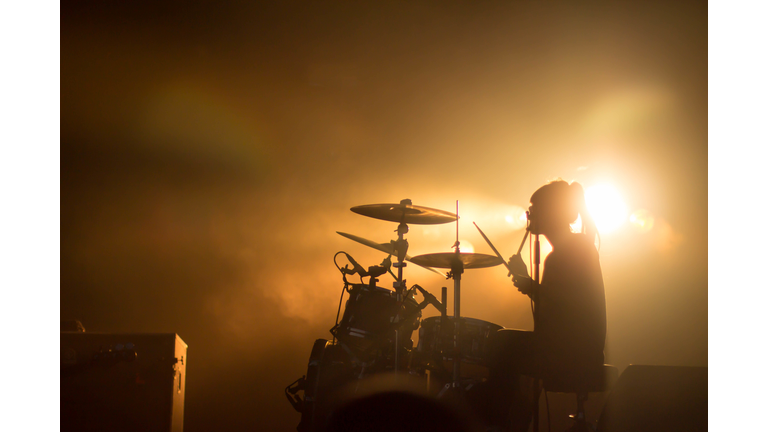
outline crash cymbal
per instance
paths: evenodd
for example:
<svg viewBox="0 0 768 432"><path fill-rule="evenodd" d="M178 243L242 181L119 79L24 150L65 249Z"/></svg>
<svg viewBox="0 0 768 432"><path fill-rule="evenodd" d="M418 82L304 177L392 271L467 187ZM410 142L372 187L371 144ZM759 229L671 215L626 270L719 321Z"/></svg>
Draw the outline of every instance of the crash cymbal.
<svg viewBox="0 0 768 432"><path fill-rule="evenodd" d="M412 205L411 200L404 200L397 204L378 204L364 205L353 207L349 210L359 214L377 219L401 223L412 224L441 224L456 221L456 214L441 210L420 206Z"/></svg>
<svg viewBox="0 0 768 432"><path fill-rule="evenodd" d="M370 247L390 255L397 255L394 246L393 242L387 243L377 243L367 239L350 234L342 232L337 232L338 234L354 241ZM410 259L410 256L406 255L406 259Z"/></svg>
<svg viewBox="0 0 768 432"><path fill-rule="evenodd" d="M385 243L378 243L361 237L346 233L337 231L338 234L359 243L370 247L385 253L389 255L397 255L393 242ZM443 274L435 269L416 264L426 269L442 276ZM411 261L411 257L407 254L404 259L407 261Z"/></svg>
<svg viewBox="0 0 768 432"><path fill-rule="evenodd" d="M452 264L457 257L457 254L453 252L447 252L445 253L437 253L420 255L411 258L411 262L421 266L425 266L439 268L452 268ZM463 269L483 268L495 266L503 263L504 261L496 256L476 253L459 253L458 257L463 264Z"/></svg>

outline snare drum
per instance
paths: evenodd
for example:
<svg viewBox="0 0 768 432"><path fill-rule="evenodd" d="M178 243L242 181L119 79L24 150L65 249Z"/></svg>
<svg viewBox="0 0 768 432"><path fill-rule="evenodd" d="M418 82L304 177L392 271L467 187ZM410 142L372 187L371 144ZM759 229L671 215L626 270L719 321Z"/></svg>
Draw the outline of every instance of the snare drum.
<svg viewBox="0 0 768 432"><path fill-rule="evenodd" d="M449 373L452 369L452 365L456 350L453 345L453 338L454 332L453 325L454 321L453 317L448 317L448 327L442 327L441 316L423 319L419 333L419 339L416 356L418 358L417 362L425 368L433 371ZM503 327L489 322L471 318L462 317L459 324L458 343L458 354L459 360L462 365L462 375L467 376L483 375L487 374L488 359L490 354L489 339L490 335ZM472 365L467 367L463 365Z"/></svg>
<svg viewBox="0 0 768 432"><path fill-rule="evenodd" d="M421 312L418 308L418 304L411 296L398 304L396 293L388 289L361 284L355 284L351 290L350 297L346 303L343 317L338 326L333 333L341 343L351 350L355 355L366 357L395 339L393 325L398 315L400 320L408 320L399 327L400 345L408 349L412 348L412 334L419 326Z"/></svg>

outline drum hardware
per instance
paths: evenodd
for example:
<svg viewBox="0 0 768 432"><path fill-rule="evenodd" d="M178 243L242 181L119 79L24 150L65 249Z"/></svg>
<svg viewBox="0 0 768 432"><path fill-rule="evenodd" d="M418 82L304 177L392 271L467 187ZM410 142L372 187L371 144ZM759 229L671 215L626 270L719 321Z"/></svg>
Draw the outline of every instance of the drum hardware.
<svg viewBox="0 0 768 432"><path fill-rule="evenodd" d="M422 321L419 332L419 344L414 354L417 364L425 369L430 371L428 387L432 387L432 382L435 378L440 382L449 384L442 387L437 397L442 397L446 391L451 391L453 387L458 387L462 390L467 390L470 386L488 377L488 364L490 353L489 342L491 335L503 327L486 321L463 317L458 320L462 326L456 326L457 322L453 317L438 316L426 318ZM458 349L453 348L454 328L460 328L458 340ZM460 364L461 372L457 381L453 377L453 370L456 364Z"/></svg>
<svg viewBox="0 0 768 432"><path fill-rule="evenodd" d="M407 213L403 212L400 222L396 231L398 235L398 239L396 240L394 245L397 251L397 256L398 260L394 265L397 269L397 276L396 280L393 284L397 297L398 304L404 301L403 292L406 283L403 277L403 269L406 265L405 258L409 246L407 240L404 239L404 234L408 232L408 227L405 222ZM399 325L395 330L395 373L399 373L399 355L400 335ZM411 205L410 200L403 200L401 204ZM399 319L399 313L394 317L394 323L397 323Z"/></svg>
<svg viewBox="0 0 768 432"><path fill-rule="evenodd" d="M421 287L417 284L414 284L412 288L416 288L422 295L425 299L422 304L428 303L433 305L437 309L441 312L442 316L446 314L445 300L445 296L443 296L443 302L438 301L436 297ZM419 306L423 309L423 307Z"/></svg>
<svg viewBox="0 0 768 432"><path fill-rule="evenodd" d="M430 305L434 306L440 313L445 313L445 305L438 301L436 297L418 285L414 285L411 290L415 288L426 298L419 304L415 310L408 312L402 316L402 322L395 322L391 323L388 329L383 335L379 335L379 339L382 339L387 332L390 332L403 327L404 323L407 323L408 321L420 316L423 309Z"/></svg>
<svg viewBox="0 0 768 432"><path fill-rule="evenodd" d="M361 324L356 327L346 326L342 334L348 337L338 345L349 355L353 363L366 365L368 361L375 360L375 357L369 355L366 344L371 338L368 334L372 326L376 325L376 319L387 319L383 316L375 315L373 319L366 320L364 312L385 313L392 308L379 304L382 300L382 294L386 304L386 296L391 295L391 291L375 286L378 281L377 277L387 272L393 273L389 270L392 264L389 256L382 261L381 265L368 267L367 271L351 256L347 252L339 251L334 256L334 263L341 273L344 283L339 300L339 307L336 313L336 321L330 332L333 336L333 345L339 335L339 328L344 321L349 324L357 310L352 300L360 297L360 287L367 286L370 293L367 302L372 304L363 305ZM351 270L347 264L342 269L335 260L340 254L344 254L352 265ZM344 292L348 292L350 296L345 309L344 317L340 323L341 306L344 300ZM353 275L358 273L361 283L357 284L350 283L347 279L347 275ZM362 284L364 276L371 276L368 284ZM399 303L396 308L403 307ZM414 329L419 325L415 323ZM379 299L377 304L375 298Z"/></svg>
<svg viewBox="0 0 768 432"><path fill-rule="evenodd" d="M375 204L352 207L350 210L358 214L374 218L398 223L397 231L398 237L393 246L397 254L397 262L393 264L397 271L396 280L393 284L398 302L402 302L406 283L403 277L403 268L407 266L405 259L407 255L408 243L404 236L409 231L407 223L420 224L440 224L458 220L458 216L445 211L427 207L413 205L411 199L402 199L399 204ZM400 330L398 327L395 331L395 371L397 374L399 367L399 356L397 347L400 347ZM398 322L400 318L398 313L394 318L394 322Z"/></svg>
<svg viewBox="0 0 768 432"><path fill-rule="evenodd" d="M377 243L361 237L346 233L337 231L337 234L354 241L385 253L391 256L393 255L398 256L398 250L396 246L396 241L392 240L388 243ZM420 266L432 272L442 275L439 271L429 267ZM411 257L405 253L404 260L411 262ZM392 273L393 279L398 277Z"/></svg>
<svg viewBox="0 0 768 432"><path fill-rule="evenodd" d="M393 302L391 291L381 288L358 284L353 287L345 311L344 317L339 325L334 328L332 332L339 340L342 347L359 363L370 366L381 356L377 355L391 343L390 336L395 332L400 331L401 335L412 333L419 325L422 310L431 305L441 312L445 311L444 305L432 294L415 284L404 296L406 300L401 303ZM411 350L401 339L399 344L395 348L395 361L399 361L396 354ZM410 294L417 290L423 294L424 300L417 304ZM381 325L387 321L387 316L389 321L387 325ZM393 318L398 315L397 321Z"/></svg>
<svg viewBox="0 0 768 432"><path fill-rule="evenodd" d="M441 303L443 307L441 311L441 316L446 318L447 314L447 305L446 307L447 301L447 287L442 287L441 290Z"/></svg>
<svg viewBox="0 0 768 432"><path fill-rule="evenodd" d="M455 256L451 260L450 265L451 271L447 274L447 278L453 278L454 282L454 319L455 317L453 340L454 358L458 358L459 346L459 336L462 325L460 311L460 287L461 275L464 271L464 263L460 257L459 224L459 202L457 199L456 204L456 240L454 244ZM440 396L449 389L454 389L459 388L460 368L459 362L455 361L453 367L453 381L445 386Z"/></svg>
<svg viewBox="0 0 768 432"><path fill-rule="evenodd" d="M382 290L387 293L390 291L375 286L378 281L377 277L387 272L391 273L390 269L391 265L391 261L389 256L383 260L380 266L370 266L367 271L351 256L345 252L341 251L334 254L334 263L339 271L341 272L344 285L342 289L335 324L329 331L333 336L333 343L337 342L336 341L338 329L340 325L339 318L343 301L344 293L346 292L350 293L350 300L351 298L355 287L364 285L362 279L365 276L371 276L368 285L371 290ZM349 269L349 265L345 265L342 269L335 260L340 254L344 254L352 265L353 269ZM348 281L346 275L359 274L361 283L355 284ZM343 347L353 358L357 358L351 350L343 343ZM345 310L345 319L347 319L347 313L352 309Z"/></svg>
<svg viewBox="0 0 768 432"><path fill-rule="evenodd" d="M350 297L344 318L334 332L335 334L347 333L347 337L341 336L338 344L321 339L317 340L310 356L307 374L298 379L285 388L285 394L294 409L303 415L297 430L305 432L321 430L323 423L334 407L350 396L341 391L354 381L352 393L356 392L359 385L366 375L387 369L386 357L373 355L393 342L387 337L397 330L405 331L408 324L412 325L411 333L417 326L423 309L431 304L444 314L445 307L428 291L417 285L406 292L406 312L398 314L401 319L389 322L384 329L375 328L368 332L358 329L358 333L366 337L360 339L369 343L361 345L366 349L361 351L355 344L346 345L345 341L350 339L353 330L344 326L349 320L348 315L356 313L365 319L359 324L363 327L383 322L382 315L391 315L387 310L387 305L398 307L390 290L365 284L351 284ZM417 304L409 294L417 290L423 294L424 300ZM398 362L397 353L402 350L403 346L395 345L395 358ZM355 312L361 305L360 301L369 303L364 305L368 309ZM377 316L371 316L365 312L377 312ZM304 392L303 399L296 394L300 391ZM394 364L394 369L398 370L398 365Z"/></svg>
<svg viewBox="0 0 768 432"><path fill-rule="evenodd" d="M335 339L339 339L342 347L358 363L368 363L375 360L380 349L385 348L394 331L393 349L385 353L395 355L395 365L397 369L400 365L399 355L402 351L410 349L404 341L403 332L413 332L418 328L421 310L431 302L438 310L442 307L436 298L420 287L413 287L405 293L398 295L394 292L376 286L379 276L390 270L392 263L388 255L380 266L370 266L367 271L351 256L343 251L335 255L334 262L342 274L344 282L344 286L334 327L330 330ZM344 253L353 268L339 266L335 258ZM418 305L411 295L418 288L425 297L425 303ZM342 320L339 321L344 291L350 293ZM361 283L350 283L345 276L356 274L361 275ZM363 283L362 276L370 276L369 283Z"/></svg>
<svg viewBox="0 0 768 432"><path fill-rule="evenodd" d="M395 293L388 289L375 286L376 278L372 278L371 283L359 284L353 284L347 283L344 290L349 293L343 316L331 330L332 334L346 347L350 348L350 353L362 361L368 361L372 359L376 351L379 339L386 340L392 336L391 331L396 330L413 332L419 326L420 310L417 303L413 298L407 296L399 302ZM405 345L402 338L396 344L396 352L402 350ZM400 324L395 328L391 327L396 323ZM404 328L410 324L410 329Z"/></svg>
<svg viewBox="0 0 768 432"><path fill-rule="evenodd" d="M302 413L304 406L304 401L301 397L297 396L297 391L304 391L306 387L306 374L296 380L292 383L287 386L284 391L286 396L288 400L291 405L297 412Z"/></svg>
<svg viewBox="0 0 768 432"><path fill-rule="evenodd" d="M370 282L371 286L375 286L375 284L378 280L377 277L389 272L391 273L390 269L392 264L389 256L383 260L381 265L377 266L370 266L367 271L348 254L342 251L336 254L344 254L353 266L353 268L349 270L348 265L339 269L344 276L358 274L362 277L371 276Z"/></svg>
<svg viewBox="0 0 768 432"><path fill-rule="evenodd" d="M286 387L285 394L294 409L303 413L299 431L315 431L321 428L327 414L346 397L351 397L373 377L385 377L382 373L405 370L422 379L426 370L411 366L416 354L409 335L421 326L421 311L431 304L441 313L438 319L442 325L435 325L431 318L428 327L439 331L439 335L428 334L427 338L434 336L440 340L438 346L445 372L440 378L440 384L450 381L438 396L450 390L463 390L467 383L461 375L460 365L482 363L483 356L472 350L484 345L478 320L460 318L460 287L461 275L465 269L490 267L503 263L503 259L485 254L461 253L458 235L458 200L455 214L422 206L414 206L410 200L403 200L398 204L378 204L353 207L351 211L365 216L397 223L397 238L387 243L378 243L353 235L336 231L339 235L388 254L379 266L363 267L347 252L338 252L334 257L334 262L341 273L344 283L335 324L331 330L333 341L317 340L311 354L307 373ZM456 241L453 252L442 254L430 254L413 257L408 256L408 242L404 236L409 232L409 224L440 224L456 221ZM447 315L447 288L442 286L441 301L416 283L408 288L403 273L408 261L442 275L436 268L448 268L447 279L454 279L454 318ZM392 290L378 286L379 277L388 272L395 279ZM349 264L342 267L335 261L341 253L347 257ZM359 283L350 282L346 276L359 275ZM349 294L343 314L341 309L345 291ZM418 303L413 296L418 290L424 298ZM424 354L436 354L436 348L425 349ZM447 369L450 361L454 361L451 374ZM486 329L496 325L484 322ZM453 347L444 347L443 341ZM298 395L302 390L304 397Z"/></svg>
<svg viewBox="0 0 768 432"><path fill-rule="evenodd" d="M459 229L458 200L456 206L456 240L453 246L455 252L449 253L438 253L415 256L411 261L418 265L440 268L450 268L446 278L454 280L454 299L453 358L458 359L460 344L460 335L462 331L462 324L460 308L461 276L466 269L491 267L503 263L503 259L489 255L473 253L460 253ZM445 392L454 389L461 389L460 376L460 362L454 361L452 382L446 384L438 396L442 396Z"/></svg>
<svg viewBox="0 0 768 432"><path fill-rule="evenodd" d="M382 264L386 263L386 271L390 273L396 280L393 284L397 298L398 306L404 301L403 292L405 285L403 278L403 269L406 265L405 260L410 258L407 253L408 249L408 241L403 238L403 235L408 232L408 225L401 222L396 229L398 236L397 241L392 241L388 244L384 243L375 243L366 239L337 231L338 234L362 244L387 253L388 255ZM370 286L374 287L377 281L375 278L385 273L372 271L373 267L369 268L369 272L365 272L360 265L352 261L354 268L352 271L341 271L344 273L358 273L362 276L371 276L370 282ZM400 329L398 326L395 330L395 370L397 371L399 363L398 355L400 340ZM393 265L397 270L397 275L394 275L390 269L392 262L390 258L392 255L396 255L398 261ZM398 322L400 318L398 313L393 317L394 322ZM346 253L347 257L351 259ZM402 217L404 218L405 212Z"/></svg>

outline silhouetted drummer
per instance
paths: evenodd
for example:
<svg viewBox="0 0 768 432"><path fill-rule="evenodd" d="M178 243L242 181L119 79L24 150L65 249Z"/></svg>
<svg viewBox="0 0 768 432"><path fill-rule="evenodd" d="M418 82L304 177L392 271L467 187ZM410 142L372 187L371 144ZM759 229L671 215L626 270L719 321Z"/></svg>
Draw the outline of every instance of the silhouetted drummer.
<svg viewBox="0 0 768 432"><path fill-rule="evenodd" d="M529 228L531 235L543 235L552 246L552 250L543 263L543 273L540 284L530 277L526 266L519 254L512 256L509 262L514 284L520 292L530 297L534 304L534 332L506 329L499 330L491 339L490 375L485 396L485 414L504 431L508 428L511 420L511 430L528 430L534 400L538 401L538 394L534 396L528 387L532 380L523 376L545 377L560 374L582 373L590 368L601 367L605 358L603 353L606 331L606 312L603 279L595 242L597 231L586 207L584 190L580 184L556 180L541 187L530 197ZM570 226L579 216L582 221L582 233L574 233Z"/></svg>

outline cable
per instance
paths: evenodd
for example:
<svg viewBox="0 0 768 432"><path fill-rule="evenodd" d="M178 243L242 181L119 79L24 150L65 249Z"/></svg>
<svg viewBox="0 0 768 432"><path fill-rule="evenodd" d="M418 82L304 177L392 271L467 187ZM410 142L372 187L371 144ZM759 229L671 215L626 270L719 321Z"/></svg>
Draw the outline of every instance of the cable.
<svg viewBox="0 0 768 432"><path fill-rule="evenodd" d="M333 260L334 264L337 268L342 274L344 284L342 288L339 305L337 310L337 314L335 324L330 331L333 336L332 343L336 344L335 343L336 330L338 329L339 323L340 312L343 301L344 291L350 291L348 287L351 284L347 281L345 272L342 269L336 262L336 257L340 254L346 254L345 252L339 251L334 255ZM347 269L348 265L344 267ZM362 276L361 278L361 284L362 282Z"/></svg>
<svg viewBox="0 0 768 432"><path fill-rule="evenodd" d="M345 283L346 284L342 287L339 305L337 310L337 314L335 324L333 328L331 330L331 334L333 335L333 339L332 343L335 344L335 330L338 328L339 324L339 319L341 307L343 299L344 293L347 289L347 284Z"/></svg>
<svg viewBox="0 0 768 432"><path fill-rule="evenodd" d="M341 273L342 273L344 282L345 282L345 288L348 283L346 279L346 273L342 269L336 262L336 257L340 254L345 254L345 256L349 256L345 251L340 251L335 254L333 258L334 264ZM360 284L363 284L363 276L359 274L360 280ZM344 268L345 270L349 268L347 264Z"/></svg>
<svg viewBox="0 0 768 432"><path fill-rule="evenodd" d="M340 251L333 256L333 260L334 264L337 268L343 275L343 273L340 266L338 265L336 261L336 257L340 254L344 253L346 252Z"/></svg>

